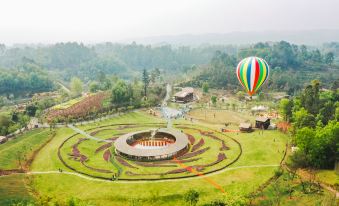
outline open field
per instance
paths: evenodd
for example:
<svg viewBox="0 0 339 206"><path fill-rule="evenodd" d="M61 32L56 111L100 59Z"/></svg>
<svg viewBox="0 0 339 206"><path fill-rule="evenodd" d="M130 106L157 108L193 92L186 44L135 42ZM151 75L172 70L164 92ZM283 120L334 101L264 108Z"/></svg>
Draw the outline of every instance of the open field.
<svg viewBox="0 0 339 206"><path fill-rule="evenodd" d="M102 158L107 149L103 149L97 152L101 147L108 144L104 142L102 143L86 140L78 143L83 137L77 135L67 141L61 149L61 154L64 161L70 166L76 169L76 170L88 173L92 175L99 175L100 177L111 178L113 174L117 172L113 165ZM205 128L196 127L189 125L174 125L185 133L191 135L196 139L196 145L203 138L204 142L200 149L209 148L207 151L200 155L195 155L190 159L195 161L185 163L186 166L190 166L212 164L211 166L207 166L203 171L204 173L222 168L234 161L240 154L240 146L233 140L222 134L214 134L216 138L220 138L220 140L216 140L204 135L200 134L199 129L206 131L211 131ZM130 168L123 165L120 165L124 172L119 178L124 179L146 178L147 179L179 177L193 175L181 172L177 174L166 174L166 172L170 172L181 168L174 162L167 162L165 161L158 167L147 164L150 167L145 167L134 161L126 160L126 162L135 168ZM143 130L159 127L163 127L166 125L158 125L154 123L155 124L115 125L103 127L89 132L94 133L96 138L106 139L118 136L132 131ZM84 162L74 160L73 158L70 158L70 154L76 143L81 154L86 156L88 160ZM227 159L217 164L213 164L217 159L219 154L226 154ZM227 151L221 150L222 142L229 148ZM101 173L94 170L96 169L110 171L106 173L100 174ZM191 145L192 154L193 152L193 145ZM130 175L127 173L132 173L137 175Z"/></svg>
<svg viewBox="0 0 339 206"><path fill-rule="evenodd" d="M62 173L57 174L36 174L31 176L34 177L34 189L39 192L39 196L49 196L59 200L76 197L85 201L94 202L98 205L124 205L134 203L141 205L174 205L183 204L183 194L190 189L194 189L200 192L201 196L200 203L205 203L217 199L224 199L225 195L209 184L202 178L194 178L179 180L168 180L164 182L137 182L111 181L103 182ZM243 153L239 160L224 171L209 175L208 177L223 187L226 192L226 196L231 195L244 195L251 192L270 178L276 169L283 155L287 138L284 134L276 131L267 131L262 135L256 132L249 134L237 133L227 133L227 135L234 138L241 143L243 149ZM32 165L32 171L58 171L59 168L65 171L73 172L65 167L58 158L57 154L58 146L68 137L75 133L71 129L61 128L57 130L55 138L41 150ZM116 123L158 123L164 122L154 117L138 112L125 115L98 123L81 126L79 128L86 130ZM105 138L110 137L119 132L116 127L110 127L111 130L103 130L97 134L98 137ZM98 143L87 140L88 144L78 148L85 152L93 152L93 145ZM92 159L98 161L98 165L103 166L102 158L94 155ZM125 128L126 132L141 128ZM181 123L185 120L179 120L173 123L177 127L176 123ZM147 167L143 172L149 172ZM45 184L47 180L50 184ZM95 161L92 166L96 165ZM215 144L211 141L211 145Z"/></svg>
<svg viewBox="0 0 339 206"><path fill-rule="evenodd" d="M152 181L133 181L135 177L126 175L125 170L144 174L165 172L174 169L158 167L152 168L138 166L131 160L126 161L140 169L127 168L124 164L119 166L123 168L122 179L131 179L131 181L116 180L118 181L103 180L80 174L67 168L58 157L58 147L68 138L75 134L73 130L66 128L58 128L54 138L44 147L38 153L31 166L32 174L22 175L13 175L6 177L1 177L0 181L11 181L17 177L22 179L28 176L31 184L27 185L28 191L35 191L33 197L28 197L29 192L22 190L23 196L28 199L33 198L49 198L56 202L63 203L70 198L74 197L88 203L99 205L181 205L185 204L183 197L186 192L191 189L197 190L200 194L199 205L216 200L225 200L234 197L243 196L253 192L272 177L277 169L286 148L288 136L278 131L266 131L262 134L257 131L250 133L219 133L218 126L206 123L192 123L183 119L173 120L173 126L194 136L197 142L202 137L205 141L205 146L213 148L200 156L202 159L194 163L184 163L188 165L212 163L219 152L220 142L198 133L199 130L208 131L225 141L230 150L224 151L227 157L225 161L212 166L201 172L207 172L229 163L239 154L238 146L231 138L239 142L242 149L242 153L239 159L231 165L220 171L205 176L222 187L227 193L222 193L202 177L194 177L183 179ZM141 111L130 113L87 125L77 125L77 127L98 138L106 139L128 132L157 127L164 125L165 121ZM78 150L90 158L86 164L92 168L97 168L110 170L115 173L116 169L112 163L104 161L102 151L95 154L95 150L103 144L93 140L87 140L78 144ZM67 158L67 154L71 152L71 147L83 136L77 135L67 141L60 151L66 162L81 172L96 176L112 177L112 174L104 174L85 167L79 162ZM143 175L142 178L159 178L185 176L190 176L188 172L171 175ZM7 193L0 195L0 199L6 197ZM48 132L47 128L39 132ZM25 185L22 180L21 189ZM62 169L62 174L57 170ZM326 198L321 194L319 197Z"/></svg>
<svg viewBox="0 0 339 206"><path fill-rule="evenodd" d="M33 199L30 193L30 192L26 186L29 177L25 175L21 174L20 175L2 176L0 176L0 205L10 205L21 202L23 203L27 203L33 201Z"/></svg>
<svg viewBox="0 0 339 206"><path fill-rule="evenodd" d="M35 151L38 149L52 137L52 132L46 129L36 129L23 134L19 135L15 138L5 143L0 145L0 169L6 170L11 169L20 169L19 161L19 157L21 160L23 166L26 161L30 159Z"/></svg>
<svg viewBox="0 0 339 206"><path fill-rule="evenodd" d="M193 109L188 115L188 117L192 117L195 120L197 120L211 124L217 124L221 126L225 124L226 123L230 123L229 128L234 128L232 129L238 128L239 124L242 122L250 122L253 124L255 118L256 117L251 115L246 112L238 112L227 110L211 109L207 109L200 108L196 109Z"/></svg>

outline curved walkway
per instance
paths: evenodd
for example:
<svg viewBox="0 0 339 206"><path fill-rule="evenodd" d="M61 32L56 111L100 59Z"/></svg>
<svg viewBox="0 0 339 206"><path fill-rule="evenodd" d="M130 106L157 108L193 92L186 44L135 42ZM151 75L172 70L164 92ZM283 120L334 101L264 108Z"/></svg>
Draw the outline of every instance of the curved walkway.
<svg viewBox="0 0 339 206"><path fill-rule="evenodd" d="M33 175L52 174L64 174L77 176L84 179L92 181L104 182L119 183L127 183L131 184L140 183L150 183L150 181L134 181L133 180L129 181L125 181L121 180L117 181L112 181L94 178L74 172L62 171L64 172L54 171L31 171L24 174ZM208 176L212 176L223 173L227 171L235 170L239 169L248 168L255 168L274 167L278 167L281 165L277 164L273 164L275 165L257 165L243 166L233 167L227 168L223 170L209 174L204 175L204 177L200 176L189 177L181 179L168 179L152 181L151 182L157 183L158 182L180 181L182 181L196 179L200 179ZM21 173L14 173L11 175L16 174L23 174Z"/></svg>
<svg viewBox="0 0 339 206"><path fill-rule="evenodd" d="M109 143L114 141L111 140L105 140L98 138L92 136L82 130L80 130L80 129L73 126L73 125L70 124L67 126L76 132L86 137L87 138L95 140L101 142L107 142Z"/></svg>

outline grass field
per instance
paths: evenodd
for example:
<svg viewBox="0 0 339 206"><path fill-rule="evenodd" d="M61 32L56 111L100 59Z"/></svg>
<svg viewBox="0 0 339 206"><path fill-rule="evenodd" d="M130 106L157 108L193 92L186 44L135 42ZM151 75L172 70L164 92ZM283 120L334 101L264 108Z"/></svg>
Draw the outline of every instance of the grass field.
<svg viewBox="0 0 339 206"><path fill-rule="evenodd" d="M193 109L188 115L188 116L193 118L193 119L197 120L211 124L217 124L220 126L219 127L224 125L225 123L229 123L231 124L227 127L233 129L238 129L239 124L242 122L254 122L255 117L250 115L246 112L237 112L228 110L208 109L204 109L198 108L200 109Z"/></svg>
<svg viewBox="0 0 339 206"><path fill-rule="evenodd" d="M20 167L18 159L20 156L22 159L22 163L29 159L33 155L34 151L39 148L52 137L52 132L46 129L35 129L37 130L30 131L24 134L18 136L14 139L0 145L0 169L6 170L11 169L17 169Z"/></svg>
<svg viewBox="0 0 339 206"><path fill-rule="evenodd" d="M199 205L211 202L213 200L226 200L234 197L243 196L253 192L273 176L283 156L288 136L277 131L266 131L262 134L257 131L250 133L226 133L222 134L214 133L219 137L225 139L231 149L225 153L230 158L226 161L231 161L233 156L239 153L229 138L234 138L241 144L243 152L239 160L224 170L207 176L211 180L221 186L227 193L222 193L205 179L200 177L196 178L150 182L103 181L76 175L76 173L65 174L72 171L63 165L57 155L58 148L63 141L75 133L70 128L58 128L54 137L48 144L39 151L31 166L31 172L46 172L45 174L41 174L0 177L0 181L4 183L2 189L7 185L12 191L16 191L16 186L9 187L9 182L20 181L17 185L20 189L18 194L0 193L0 200L4 202L5 197L23 197L23 200L30 201L29 191L35 191L34 197L45 198L64 204L69 199L73 197L94 205L182 205L186 204L183 198L184 194L191 189L197 190L200 194ZM108 138L123 132L128 132L151 127L148 123L154 123L161 124L166 123L161 119L142 112L134 112L106 120L77 127L90 133L102 129L108 129L99 131L95 136L99 138ZM115 170L113 166L103 161L102 154L94 154L93 150L102 145L92 140L88 140L79 144L79 150L90 157L89 166ZM184 132L192 133L198 141L202 136L193 128L210 131L219 129L217 124L210 124L206 123L193 123L192 129L184 129ZM204 136L207 145L213 148L199 163L208 162L215 159L219 147L218 142L209 140ZM78 135L66 145L62 155L68 154L72 145L82 136ZM179 118L173 122L173 127L182 127L192 123ZM122 129L117 126L108 126L114 124L133 124L131 123L144 124L137 127L127 127ZM142 168L137 172L146 173L165 170L162 168ZM73 162L66 158L73 166L86 172L94 173ZM29 186L22 184L28 180L24 177L29 177ZM36 133L36 135L49 130L43 130ZM58 169L62 169L64 173L59 173ZM269 188L266 195L270 197ZM318 198L326 198L321 194ZM27 136L34 135L27 132Z"/></svg>
<svg viewBox="0 0 339 206"><path fill-rule="evenodd" d="M256 132L249 134L237 133L228 133L226 134L238 140L241 144L243 148L243 154L239 160L226 171L212 175L208 177L223 187L227 193L223 194L202 178L197 178L182 180L176 180L161 182L103 182L85 179L80 177L67 174L48 174L34 175L34 189L39 192L39 196L49 196L59 201L73 197L81 199L88 202L96 203L96 205L133 205L181 205L184 203L183 194L190 189L194 189L200 192L201 198L199 203L206 203L216 199L224 199L230 196L247 194L253 191L272 176L277 167L272 165L277 165L281 160L287 139L285 135L276 131L267 131L262 135ZM62 128L57 130L55 138L41 150L32 165L32 171L56 171L60 168L65 171L69 171L58 159L57 154L57 150L62 141L74 133L71 129ZM164 122L159 119L141 112L136 112L125 115L98 123L81 126L78 127L84 130L117 123L137 123ZM109 131L102 131L102 133L97 133L99 137L105 138L114 134ZM178 120L173 124L186 122L183 120Z"/></svg>
<svg viewBox="0 0 339 206"><path fill-rule="evenodd" d="M26 204L33 201L33 198L30 193L26 186L27 181L29 181L27 176L22 174L18 175L4 176L0 176L0 205L10 205L18 203L22 203Z"/></svg>
<svg viewBox="0 0 339 206"><path fill-rule="evenodd" d="M85 141L79 144L78 148L83 155L89 157L89 161L86 162L86 165L100 169L112 171L112 173L101 174L85 167L78 161L74 161L73 159L69 159L69 154L72 150L72 146L78 142L79 138L84 138L78 135L66 142L66 143L62 148L62 155L64 160L71 166L89 174L111 178L112 174L117 172L116 170L110 162L106 162L103 158L103 151L97 153L93 152L102 145L106 144L108 143L99 143L95 141ZM205 128L190 126L193 129L182 129L184 133L193 135L196 139L196 143L202 138L205 142L203 148L209 147L210 149L203 154L196 157L201 159L184 165L188 166L201 165L214 162L220 152L219 149L222 146L220 141L214 140L208 137L201 135L196 129L202 129L205 131L209 131L209 129ZM154 173L163 173L175 169L179 169L175 162L169 164L176 167L141 167L137 165L132 161L125 160L138 168L135 169L127 168L123 165L119 165L125 172L127 171L139 174L146 174L143 176L138 176L132 177L123 173L120 177L129 179L136 178L166 178L171 177L186 176L191 174L152 175L148 175ZM141 125L137 124L124 128L120 125L116 126L101 127L100 129L92 131L99 131L94 135L99 138L104 139L114 136L119 136L119 135L134 131L155 128L154 124L148 125L150 124ZM218 137L223 140L227 146L232 149L221 152L227 155L227 159L216 165L208 167L203 171L206 172L211 171L222 167L233 161L240 153L240 149L236 142L222 134L214 134ZM180 126L179 124L174 126Z"/></svg>

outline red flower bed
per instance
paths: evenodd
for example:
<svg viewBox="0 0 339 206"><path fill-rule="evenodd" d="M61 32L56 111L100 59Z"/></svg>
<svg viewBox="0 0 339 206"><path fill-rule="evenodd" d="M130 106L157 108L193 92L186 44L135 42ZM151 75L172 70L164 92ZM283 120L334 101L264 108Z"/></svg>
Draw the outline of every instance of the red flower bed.
<svg viewBox="0 0 339 206"><path fill-rule="evenodd" d="M199 142L195 145L192 147L192 152L193 152L201 148L204 144L205 143L203 138L201 138Z"/></svg>
<svg viewBox="0 0 339 206"><path fill-rule="evenodd" d="M104 152L103 157L106 162L108 162L109 161L111 157L111 153L109 149L108 149Z"/></svg>
<svg viewBox="0 0 339 206"><path fill-rule="evenodd" d="M162 164L164 163L160 164L155 163L141 162L136 162L134 163L140 166L147 167L177 167L177 165L173 164Z"/></svg>
<svg viewBox="0 0 339 206"><path fill-rule="evenodd" d="M148 175L146 176L155 175L165 175L165 173L154 173L140 174L129 171L126 171L125 174L129 176L144 176Z"/></svg>
<svg viewBox="0 0 339 206"><path fill-rule="evenodd" d="M94 131L89 134L92 136L93 136L102 131L108 130L112 130L110 129L100 129L95 131Z"/></svg>
<svg viewBox="0 0 339 206"><path fill-rule="evenodd" d="M213 162L208 164L200 165L199 166L203 167L203 168L212 166L217 164L221 162L226 159L227 159L226 155L223 153L219 153L216 161Z"/></svg>
<svg viewBox="0 0 339 206"><path fill-rule="evenodd" d="M188 140L189 140L191 145L194 145L195 141L195 140L194 136L190 135L191 134L186 134L188 138Z"/></svg>
<svg viewBox="0 0 339 206"><path fill-rule="evenodd" d="M224 141L222 141L222 148L221 146L220 151L223 151L231 149L227 146L226 145Z"/></svg>
<svg viewBox="0 0 339 206"><path fill-rule="evenodd" d="M188 153L185 154L177 158L177 159L182 160L182 159L186 159L197 156L204 153L205 152L210 149L210 147L206 147L208 148L201 149L194 152Z"/></svg>
<svg viewBox="0 0 339 206"><path fill-rule="evenodd" d="M125 172L126 175L132 176L136 176L153 175L161 175L176 174L180 173L189 172L189 170L195 169L195 170L200 172L201 171L203 170L203 167L199 166L192 166L185 168L177 169L162 173L154 173L140 174L128 171Z"/></svg>
<svg viewBox="0 0 339 206"><path fill-rule="evenodd" d="M203 131L200 130L201 135L207 136L215 140L216 140L222 141L220 138L214 135L213 136L213 132L209 132Z"/></svg>
<svg viewBox="0 0 339 206"><path fill-rule="evenodd" d="M95 150L95 154L110 147L112 146L112 143L107 143L101 146Z"/></svg>
<svg viewBox="0 0 339 206"><path fill-rule="evenodd" d="M112 171L103 169L96 168L89 166L82 162L82 165L91 170L102 173L114 173Z"/></svg>
<svg viewBox="0 0 339 206"><path fill-rule="evenodd" d="M105 139L105 140L109 140L114 141L120 137L113 137L109 138Z"/></svg>
<svg viewBox="0 0 339 206"><path fill-rule="evenodd" d="M199 166L190 166L186 168L184 168L173 170L166 172L166 174L176 174L186 172L188 172L194 169L199 172L203 170L203 167Z"/></svg>
<svg viewBox="0 0 339 206"><path fill-rule="evenodd" d="M61 117L66 117L64 118L71 117L82 117L88 115L89 112L101 110L103 106L102 107L104 99L110 94L101 92L97 94L87 97L81 101L73 105L66 109L55 110L51 110L48 114L47 119L50 121L56 118Z"/></svg>
<svg viewBox="0 0 339 206"><path fill-rule="evenodd" d="M126 161L122 158L118 156L115 156L115 158L120 164L130 168L137 169L138 169L138 168L132 165Z"/></svg>
<svg viewBox="0 0 339 206"><path fill-rule="evenodd" d="M81 154L78 148L78 145L82 142L89 139L85 138L79 138L77 142L73 145L72 146L72 152L73 153L69 154L67 154L73 158L71 159L78 161L83 162L87 160L88 158L84 155Z"/></svg>
<svg viewBox="0 0 339 206"><path fill-rule="evenodd" d="M179 160L183 163L187 163L196 161L202 159L200 158L194 158L192 159Z"/></svg>

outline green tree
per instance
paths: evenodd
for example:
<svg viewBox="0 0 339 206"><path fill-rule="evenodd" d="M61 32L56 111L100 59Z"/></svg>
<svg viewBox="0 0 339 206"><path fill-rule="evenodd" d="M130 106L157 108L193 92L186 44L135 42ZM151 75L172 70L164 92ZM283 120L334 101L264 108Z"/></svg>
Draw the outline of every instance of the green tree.
<svg viewBox="0 0 339 206"><path fill-rule="evenodd" d="M217 101L217 97L213 95L212 97L211 95L211 101L213 105L216 105Z"/></svg>
<svg viewBox="0 0 339 206"><path fill-rule="evenodd" d="M327 125L327 123L335 118L335 111L336 109L334 103L331 101L327 101L319 111L319 112L317 116L317 120L322 122L323 125Z"/></svg>
<svg viewBox="0 0 339 206"><path fill-rule="evenodd" d="M147 97L147 90L149 83L150 82L148 73L146 69L144 69L143 72L142 76L142 80L144 85L144 96Z"/></svg>
<svg viewBox="0 0 339 206"><path fill-rule="evenodd" d="M4 114L0 115L0 135L7 135L8 131L8 129L11 123L10 118L6 115L2 115Z"/></svg>
<svg viewBox="0 0 339 206"><path fill-rule="evenodd" d="M72 95L76 97L76 96L80 96L83 91L83 83L79 78L75 77L74 76L71 80L71 89Z"/></svg>
<svg viewBox="0 0 339 206"><path fill-rule="evenodd" d="M285 98L281 100L279 106L280 112L283 114L285 121L290 121L291 117L292 117L293 101Z"/></svg>
<svg viewBox="0 0 339 206"><path fill-rule="evenodd" d="M325 168L329 169L329 168L333 169L334 165L337 155L337 145L339 141L339 122L332 121L323 128L319 127L315 129L310 128L306 127L298 130L295 136L295 141L300 150L300 151L294 155L297 155L301 157L297 158L293 157L298 160L303 159L304 163L298 165L311 166L317 168Z"/></svg>
<svg viewBox="0 0 339 206"><path fill-rule="evenodd" d="M28 105L26 108L26 114L31 117L34 117L36 114L37 108L38 110L37 106L30 104L32 105Z"/></svg>
<svg viewBox="0 0 339 206"><path fill-rule="evenodd" d="M315 115L318 113L319 109L319 98L320 82L317 80L313 80L311 84L306 86L301 96L301 103L304 108L310 113Z"/></svg>
<svg viewBox="0 0 339 206"><path fill-rule="evenodd" d="M329 52L325 54L324 60L326 64L331 65L333 63L334 59L334 53L333 52Z"/></svg>
<svg viewBox="0 0 339 206"><path fill-rule="evenodd" d="M307 112L308 111L303 108L302 107L299 111L293 112L293 119L294 123L293 124L295 128L300 129L298 128L309 127L315 127L316 123L315 122L315 117L311 114Z"/></svg>
<svg viewBox="0 0 339 206"><path fill-rule="evenodd" d="M120 80L115 84L115 85L112 90L111 97L111 102L115 107L116 109L129 103L131 95L129 91L130 91L128 86L124 81Z"/></svg>
<svg viewBox="0 0 339 206"><path fill-rule="evenodd" d="M209 89L209 84L206 82L205 81L202 85L203 94L204 93L208 93Z"/></svg>
<svg viewBox="0 0 339 206"><path fill-rule="evenodd" d="M197 190L190 189L186 194L185 192L184 199L186 202L187 203L191 206L193 206L197 205L197 204L199 200L199 192L195 191Z"/></svg>
<svg viewBox="0 0 339 206"><path fill-rule="evenodd" d="M97 83L99 82L93 81L89 84L89 91L93 93L97 92L100 88L99 84Z"/></svg>

